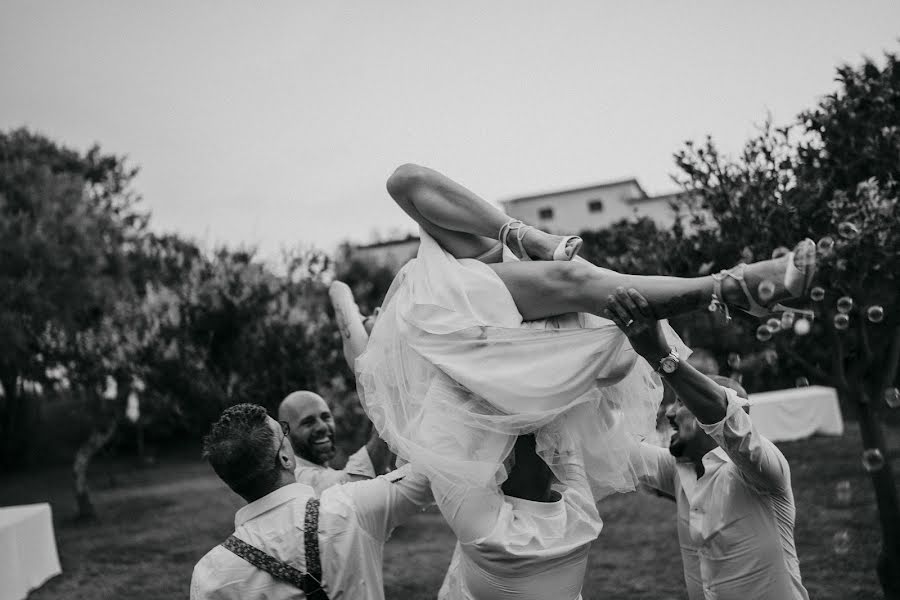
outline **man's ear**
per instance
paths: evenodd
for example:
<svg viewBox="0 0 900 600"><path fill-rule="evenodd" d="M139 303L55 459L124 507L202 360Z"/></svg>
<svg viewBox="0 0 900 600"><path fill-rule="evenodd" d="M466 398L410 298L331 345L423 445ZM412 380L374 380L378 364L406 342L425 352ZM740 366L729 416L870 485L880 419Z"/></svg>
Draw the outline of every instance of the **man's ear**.
<svg viewBox="0 0 900 600"><path fill-rule="evenodd" d="M283 447L279 452L279 460L282 467L289 470L293 471L295 466L295 459L291 450L289 446L287 447Z"/></svg>

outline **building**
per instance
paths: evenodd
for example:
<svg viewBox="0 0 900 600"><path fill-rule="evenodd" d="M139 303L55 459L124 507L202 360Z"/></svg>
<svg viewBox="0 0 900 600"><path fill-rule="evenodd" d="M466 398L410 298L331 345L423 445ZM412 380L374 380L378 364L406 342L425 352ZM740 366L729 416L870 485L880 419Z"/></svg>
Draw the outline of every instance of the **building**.
<svg viewBox="0 0 900 600"><path fill-rule="evenodd" d="M417 254L419 243L419 237L409 234L406 238L355 246L352 249L353 256L370 263L388 267L396 271Z"/></svg>
<svg viewBox="0 0 900 600"><path fill-rule="evenodd" d="M681 194L675 193L650 197L635 179L629 178L600 184L508 199L500 202L502 208L509 216L549 232L557 234L577 234L583 231L601 229L621 220L648 217L654 220L661 229L668 229L674 224L677 214L675 207ZM413 235L403 239L370 244L353 247L354 256L396 269L415 256L418 248L418 238Z"/></svg>
<svg viewBox="0 0 900 600"><path fill-rule="evenodd" d="M620 220L648 217L654 220L661 229L668 229L674 224L677 213L672 204L680 197L678 193L650 197L635 179L630 178L596 185L508 199L500 203L506 213L512 217L549 232L559 234L576 234L582 231L602 229Z"/></svg>

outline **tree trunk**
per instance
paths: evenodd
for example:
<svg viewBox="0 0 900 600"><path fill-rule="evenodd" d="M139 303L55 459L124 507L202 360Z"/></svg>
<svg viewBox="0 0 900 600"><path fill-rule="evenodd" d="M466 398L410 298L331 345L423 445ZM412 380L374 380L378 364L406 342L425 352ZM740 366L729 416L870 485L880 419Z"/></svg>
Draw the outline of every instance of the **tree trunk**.
<svg viewBox="0 0 900 600"><path fill-rule="evenodd" d="M135 424L136 434L136 448L139 461L143 465L147 463L147 459L144 441L144 430L142 420L139 418Z"/></svg>
<svg viewBox="0 0 900 600"><path fill-rule="evenodd" d="M857 398L857 405L861 436L864 449L877 448L885 458L883 466L869 473L874 488L882 536L882 545L877 562L877 572L885 597L889 600L900 600L900 507L891 463L888 459L880 423L877 418L878 411L874 410L868 394L861 389Z"/></svg>
<svg viewBox="0 0 900 600"><path fill-rule="evenodd" d="M0 448L0 463L7 467L15 465L21 453L18 442L21 436L18 427L21 399L18 387L18 374L14 369L10 370L4 369L0 374L0 383L3 387L4 393L4 409L0 426L0 433L4 442Z"/></svg>
<svg viewBox="0 0 900 600"><path fill-rule="evenodd" d="M875 492L882 534L882 547L878 557L876 569L886 600L900 600L900 506L891 463L887 456L881 424L878 417L881 395L885 389L894 385L900 358L900 325L894 329L893 335L882 370L883 380L872 386L877 405L873 406L870 395L866 392L863 381L858 382L861 392L858 397L858 413L862 440L864 448L877 448L885 458L883 467L870 473Z"/></svg>
<svg viewBox="0 0 900 600"><path fill-rule="evenodd" d="M113 418L104 431L95 427L89 437L76 452L73 464L74 488L78 511L77 518L85 520L91 520L96 518L96 511L91 501L87 478L87 471L91 461L98 451L109 442L117 431L119 422L117 418Z"/></svg>

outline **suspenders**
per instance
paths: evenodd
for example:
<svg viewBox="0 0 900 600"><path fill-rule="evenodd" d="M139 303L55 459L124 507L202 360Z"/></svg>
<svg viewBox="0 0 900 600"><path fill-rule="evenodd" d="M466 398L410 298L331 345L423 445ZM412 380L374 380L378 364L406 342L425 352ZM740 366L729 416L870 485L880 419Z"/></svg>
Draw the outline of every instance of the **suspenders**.
<svg viewBox="0 0 900 600"><path fill-rule="evenodd" d="M328 600L327 594L322 586L322 574L319 549L318 534L319 500L311 497L306 505L304 528L304 544L307 572L303 573L297 569L277 559L232 535L221 545L254 566L269 573L272 577L288 582L302 590L309 600Z"/></svg>

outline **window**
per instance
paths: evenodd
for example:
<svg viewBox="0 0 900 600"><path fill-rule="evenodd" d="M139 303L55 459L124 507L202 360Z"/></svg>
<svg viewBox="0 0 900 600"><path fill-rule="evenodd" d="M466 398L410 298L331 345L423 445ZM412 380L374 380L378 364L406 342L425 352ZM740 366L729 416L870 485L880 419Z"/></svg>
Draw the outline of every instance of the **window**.
<svg viewBox="0 0 900 600"><path fill-rule="evenodd" d="M542 208L538 210L538 215L539 219L544 220L552 220L553 218L554 212L552 207L545 207L547 208Z"/></svg>
<svg viewBox="0 0 900 600"><path fill-rule="evenodd" d="M598 212L602 212L604 207L603 201L598 199L599 200L593 200L588 202L588 206L589 212L593 213Z"/></svg>

